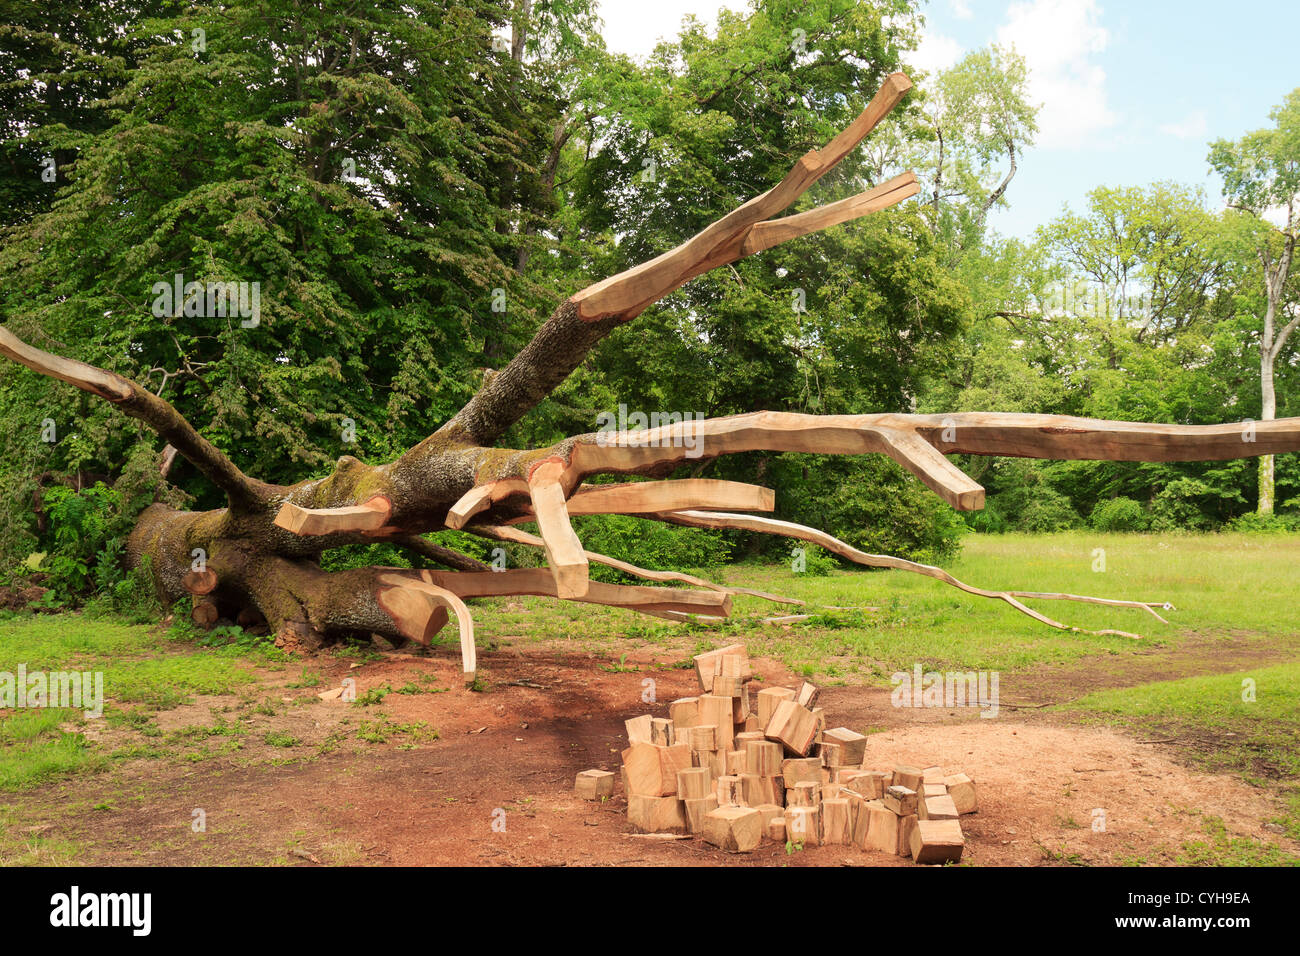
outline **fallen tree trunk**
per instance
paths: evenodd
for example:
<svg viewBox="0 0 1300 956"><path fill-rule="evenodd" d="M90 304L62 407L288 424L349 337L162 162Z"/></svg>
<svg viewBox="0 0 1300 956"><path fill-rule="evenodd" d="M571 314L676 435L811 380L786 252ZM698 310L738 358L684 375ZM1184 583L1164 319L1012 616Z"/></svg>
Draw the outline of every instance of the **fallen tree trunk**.
<svg viewBox="0 0 1300 956"><path fill-rule="evenodd" d="M1300 450L1300 418L1265 422L1244 426L1172 426L1018 414L817 416L764 411L631 433L581 435L539 450L493 448L501 434L551 392L607 333L695 276L791 239L886 208L919 191L909 172L853 198L785 218L775 218L848 154L911 87L905 75L895 73L858 119L822 150L809 152L776 187L730 212L687 242L653 260L582 290L563 303L523 350L438 431L391 463L372 466L344 455L328 476L284 487L251 479L165 401L119 375L35 349L0 327L0 355L112 402L125 414L142 421L227 495L227 507L195 514L156 504L142 513L128 543L128 556L136 567L147 561L159 595L167 602L190 599L195 620L208 625L221 614L264 619L285 645L310 647L331 634L365 631L426 644L456 616L467 682L475 677L474 635L466 599L488 595L531 594L617 606L660 617L726 616L734 590L682 575L654 572L585 551L569 523L570 514L627 513L704 526L745 527L817 541L860 563L919 571L975 594L999 598L1051 626L1065 627L1025 607L1020 599L1065 598L1152 610L1149 604L1063 595L983 591L929 567L861 553L813 529L725 512L772 509L772 492L752 485L704 480L589 486L583 480L607 475L654 476L680 463L753 450L889 455L957 509L981 508L984 490L944 456L950 454L1155 461L1225 459ZM447 526L544 547L550 569L496 572L474 559L419 537ZM378 540L392 541L450 570L415 572L378 567L327 574L318 561L325 550ZM605 585L590 581L587 568L595 560L656 581L672 580L700 590ZM523 537L509 526L535 520L540 535Z"/></svg>

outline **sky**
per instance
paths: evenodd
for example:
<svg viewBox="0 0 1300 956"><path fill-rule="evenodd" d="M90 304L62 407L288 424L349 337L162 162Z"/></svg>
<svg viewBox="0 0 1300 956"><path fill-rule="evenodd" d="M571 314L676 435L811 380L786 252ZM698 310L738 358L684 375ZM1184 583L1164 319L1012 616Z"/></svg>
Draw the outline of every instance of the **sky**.
<svg viewBox="0 0 1300 956"><path fill-rule="evenodd" d="M1138 186L1165 179L1204 187L1212 204L1221 204L1220 183L1205 161L1209 142L1269 126L1269 111L1300 84L1300 61L1294 44L1300 33L1300 4L1290 0L1127 0L932 0L922 9L927 21L923 42L906 60L919 69L942 69L968 52L994 43L1015 47L1028 63L1030 100L1040 106L1037 142L1029 148L1008 193L1009 207L992 213L989 224L1001 233L1026 238L1066 207L1082 211L1088 193L1098 186ZM601 0L607 47L640 57L650 52L658 38L674 35L682 17L690 12L711 25L717 8L748 9L740 0Z"/></svg>

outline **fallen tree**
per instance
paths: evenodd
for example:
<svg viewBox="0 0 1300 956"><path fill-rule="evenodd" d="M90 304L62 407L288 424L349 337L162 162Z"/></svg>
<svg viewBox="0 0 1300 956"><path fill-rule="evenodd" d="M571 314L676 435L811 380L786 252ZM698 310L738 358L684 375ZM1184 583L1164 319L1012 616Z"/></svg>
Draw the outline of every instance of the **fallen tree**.
<svg viewBox="0 0 1300 956"><path fill-rule="evenodd" d="M982 508L984 490L944 456L954 454L1141 461L1219 460L1300 450L1300 419L1208 426L1142 424L1028 414L967 413L944 416L892 414L826 416L765 412L668 425L639 432L585 434L532 451L494 447L501 435L563 381L602 338L690 279L773 246L887 208L919 192L911 172L850 198L794 215L778 216L855 148L910 89L908 78L895 73L858 118L822 149L806 153L779 184L717 220L685 243L644 264L585 288L565 301L510 363L490 379L450 421L391 463L370 466L351 456L340 457L330 475L287 487L248 476L163 399L120 375L33 348L0 327L0 354L103 398L151 428L227 496L226 508L193 514L157 503L143 512L128 542L128 558L138 567L146 556L156 588L166 602L190 598L194 619L210 626L221 614L262 617L284 644L311 647L334 633L365 631L426 644L456 616L467 680L476 672L473 629L465 598L526 593L622 607L661 617L726 616L738 591L689 576L652 572L586 551L570 526L570 514L620 513L693 526L746 528L816 542L860 564L920 572L974 594L999 599L1053 627L1067 627L1022 604L1029 599L1077 600L1153 611L1160 604L1059 594L989 591L963 584L940 569L862 552L814 529L734 512L772 510L773 492L749 484L695 479L586 485L598 476L663 477L678 465L751 450L888 455L958 510ZM499 571L420 536L446 527L544 548L548 568ZM379 567L325 573L318 558L330 548L388 539L448 569L428 572ZM654 581L674 581L690 588L611 585L589 580L589 561L602 562ZM512 526L536 521L537 537Z"/></svg>

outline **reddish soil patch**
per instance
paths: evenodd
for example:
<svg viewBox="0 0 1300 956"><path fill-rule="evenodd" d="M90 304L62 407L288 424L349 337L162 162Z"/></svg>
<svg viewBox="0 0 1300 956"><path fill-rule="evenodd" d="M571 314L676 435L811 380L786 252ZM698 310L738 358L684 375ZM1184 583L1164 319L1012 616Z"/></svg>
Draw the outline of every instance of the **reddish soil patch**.
<svg viewBox="0 0 1300 956"><path fill-rule="evenodd" d="M617 771L625 718L648 711L663 716L671 699L696 693L693 671L657 667L644 655L633 673L600 670L601 658L508 650L481 655L488 693L460 689L457 661L396 655L354 669L338 661L327 664L327 682L354 676L359 693L386 684L394 688L433 674L447 693L387 696L379 706L317 702L316 691L268 685L267 696L296 703L256 726L244 749L192 763L177 759L131 761L106 776L79 776L21 797L22 815L43 837L68 839L85 848L79 862L113 864L291 863L553 865L911 865L898 858L837 845L792 853L768 843L751 855L732 856L692 840L659 842L630 836L621 793L604 806L580 801L572 793L574 774L590 767ZM822 699L832 725L885 727L869 741L869 762L884 769L900 761L964 770L977 780L981 810L962 820L968 839L967 861L982 865L1165 860L1184 840L1202 835L1201 813L1221 816L1232 834L1262 837L1261 822L1276 811L1268 795L1230 778L1196 774L1130 737L1108 731L1054 726L1025 713L984 720L973 714L893 709L885 689L827 688ZM428 722L441 736L433 741L364 743L354 737L359 720L375 721L382 711L391 723ZM167 718L169 728L208 723L213 698ZM797 683L777 662L761 659L755 666L773 685ZM268 728L294 734L302 744L281 750L261 743ZM206 812L206 833L190 830L195 807ZM642 703L645 678L654 679L657 705ZM1105 831L1091 829L1096 809L1105 810ZM1300 847L1272 833L1268 838L1296 852ZM338 746L318 755L317 746L332 739Z"/></svg>

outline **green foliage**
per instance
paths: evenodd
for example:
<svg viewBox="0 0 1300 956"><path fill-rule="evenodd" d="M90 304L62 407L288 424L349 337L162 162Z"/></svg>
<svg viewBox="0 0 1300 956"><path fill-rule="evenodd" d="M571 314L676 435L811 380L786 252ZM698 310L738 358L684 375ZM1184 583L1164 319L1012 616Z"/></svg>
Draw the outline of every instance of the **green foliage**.
<svg viewBox="0 0 1300 956"><path fill-rule="evenodd" d="M792 551L792 563L796 561L802 564L802 570L795 572L815 577L823 577L828 575L839 566L838 559L819 546L805 543L797 543Z"/></svg>
<svg viewBox="0 0 1300 956"><path fill-rule="evenodd" d="M988 500L1006 524L1000 529L1030 532L1052 532L1081 527L1082 522L1069 497L1055 486L1053 469L1040 461L1023 459L997 459L994 466L984 479L990 491Z"/></svg>
<svg viewBox="0 0 1300 956"><path fill-rule="evenodd" d="M1191 478L1177 478L1161 489L1153 502L1151 510L1151 529L1158 532L1207 530L1213 526L1213 518L1209 512L1212 489L1205 482Z"/></svg>
<svg viewBox="0 0 1300 956"><path fill-rule="evenodd" d="M135 509L120 490L97 483L92 487L76 491L59 485L45 490L43 502L48 522L46 557L39 564L46 584L66 600L78 600L95 591L125 605L141 605L143 580L139 575L128 578L124 561L125 539L136 519Z"/></svg>
<svg viewBox="0 0 1300 956"><path fill-rule="evenodd" d="M709 530L680 527L624 515L575 516L573 524L586 549L652 570L716 569L727 561L731 550L723 534ZM610 582L626 581L626 576L605 566L593 564L590 572L595 579Z"/></svg>
<svg viewBox="0 0 1300 956"><path fill-rule="evenodd" d="M364 545L350 545L329 550L321 554L321 569L330 572L336 572L371 566L381 566L403 568L413 567L410 553L389 543L378 542Z"/></svg>
<svg viewBox="0 0 1300 956"><path fill-rule="evenodd" d="M1094 508L1089 519L1089 525L1098 531L1113 532L1132 532L1145 530L1149 524L1149 519L1141 504L1129 498L1121 496L1110 500L1099 502Z"/></svg>
<svg viewBox="0 0 1300 956"><path fill-rule="evenodd" d="M1265 534L1291 534L1300 533L1300 514L1293 513L1264 515L1251 511L1237 516L1226 524L1226 531Z"/></svg>
<svg viewBox="0 0 1300 956"><path fill-rule="evenodd" d="M769 470L771 484L777 489L777 517L825 530L862 551L895 555L926 562L946 561L959 551L963 523L956 513L892 461L881 456L841 457L784 454L772 461ZM769 536L767 546L788 552L789 545Z"/></svg>

